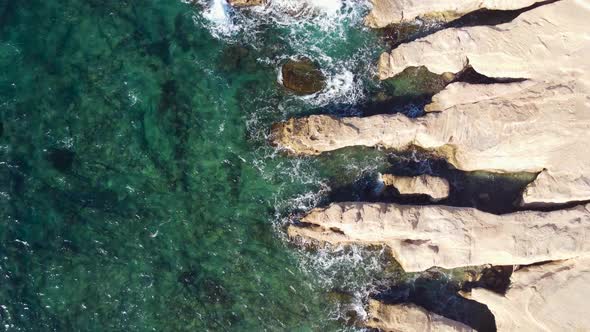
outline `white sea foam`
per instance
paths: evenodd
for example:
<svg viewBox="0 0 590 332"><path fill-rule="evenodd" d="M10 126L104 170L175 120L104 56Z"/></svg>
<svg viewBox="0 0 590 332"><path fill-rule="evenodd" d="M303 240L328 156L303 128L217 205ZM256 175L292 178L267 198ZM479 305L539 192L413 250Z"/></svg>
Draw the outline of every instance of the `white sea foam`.
<svg viewBox="0 0 590 332"><path fill-rule="evenodd" d="M277 79L281 84L280 67L289 58L306 57L319 64L321 69L327 78L327 84L325 89L311 96L292 96L293 100L298 100L315 107L321 107L331 104L342 104L351 105L361 102L365 96L363 92L363 81L370 78L370 68L359 68L359 64L371 58L370 54L374 49L374 45L357 45L349 48L340 46L340 50L334 53L334 48L346 42L348 32L355 29L364 29L363 18L369 6L367 0L273 0L262 6L256 6L246 9L234 9L224 0L199 0L205 10L202 15L206 20L194 20L199 24L204 24L215 37L231 43L240 43L247 44L254 48L268 47L268 41L259 35L269 26L276 26L278 42L283 45L289 45L286 49L296 53L274 55L270 58L257 59L262 63L277 68Z"/></svg>
<svg viewBox="0 0 590 332"><path fill-rule="evenodd" d="M233 23L230 14L231 9L229 5L226 0L211 0L207 10L203 13L203 17L210 22L210 30L214 35L218 37L229 36L238 29Z"/></svg>
<svg viewBox="0 0 590 332"><path fill-rule="evenodd" d="M371 76L370 65L375 46L369 43L347 47L348 33L353 29L363 29L363 17L366 12L367 0L271 0L268 5L244 10L234 10L227 5L226 0L213 0L205 4L204 20L196 20L197 24L205 24L213 36L229 43L244 43L255 49L267 47L268 40L259 36L270 25L276 28L276 43L286 52L277 54L264 54L259 63L277 68L277 82L282 83L280 67L288 58L307 57L318 63L327 80L325 89L311 96L292 96L281 98L278 104L268 108L259 109L247 117L247 126L250 137L264 142L268 128L264 127L264 119L270 116L276 117L277 110L287 117L300 110L301 103L308 108L332 105L353 105L365 99L363 85ZM282 183L276 191L274 226L279 236L285 238L284 225L293 222L293 213L310 210L325 200L330 190L325 177L319 173L316 162L309 158L279 158L277 150L269 147L261 147L254 152L250 162L267 181ZM300 268L317 278L323 289L339 289L351 293L354 299L352 305L362 319L365 315L362 303L372 289L368 285L384 274L384 252L376 252L353 246L320 250L314 253L300 250ZM342 311L335 311L332 318L337 319L344 316ZM347 171L363 172L359 170L348 169ZM266 98L269 96L255 96L255 98Z"/></svg>

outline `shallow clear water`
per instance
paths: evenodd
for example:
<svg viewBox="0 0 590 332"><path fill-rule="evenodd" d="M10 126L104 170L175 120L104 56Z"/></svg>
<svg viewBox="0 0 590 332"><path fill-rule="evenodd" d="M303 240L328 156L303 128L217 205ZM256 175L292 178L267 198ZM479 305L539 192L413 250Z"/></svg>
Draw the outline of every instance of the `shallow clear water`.
<svg viewBox="0 0 590 332"><path fill-rule="evenodd" d="M374 33L362 27L365 4L357 2L318 1L320 9L309 5L297 18L283 13L297 2L276 1L273 7L252 12L216 11L206 1L190 4L177 0L122 1L118 0L0 0L0 329L12 331L65 331L338 330L346 327L338 319L341 307L328 296L333 289L363 293L368 280L382 274L383 254L344 250L335 254L303 252L285 242L283 224L292 214L326 201L332 188L351 186L364 174L385 167L385 157L374 151L344 151L315 159L286 157L269 146L266 139L271 123L291 116L315 112L355 113L374 87L372 67L381 46ZM278 68L286 58L304 54L319 62L329 79L328 89L318 95L304 98L292 96L279 86Z"/></svg>

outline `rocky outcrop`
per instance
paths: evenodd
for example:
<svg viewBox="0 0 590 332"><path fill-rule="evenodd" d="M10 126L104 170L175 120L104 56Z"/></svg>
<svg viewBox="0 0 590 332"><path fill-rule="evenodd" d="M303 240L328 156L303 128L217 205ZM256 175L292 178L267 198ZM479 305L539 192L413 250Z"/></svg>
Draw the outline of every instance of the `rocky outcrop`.
<svg viewBox="0 0 590 332"><path fill-rule="evenodd" d="M488 306L494 315L498 331L590 331L590 316L587 312L586 302L590 295L590 258L578 258L565 261L553 262L541 265L526 267L513 273L511 277L511 285L505 296L483 289L474 289L469 297Z"/></svg>
<svg viewBox="0 0 590 332"><path fill-rule="evenodd" d="M346 118L338 119L328 116L314 116L286 121L273 127L273 143L297 154L313 155L350 146L378 146L398 150L417 148L428 151L445 159L456 168L464 171L517 172L543 172L523 194L523 203L562 203L590 199L590 154L586 153L586 143L590 138L590 112L584 108L585 98L583 94L576 94L571 90L579 83L555 84L525 82L508 84L518 92L505 92L505 85L470 85L457 82L447 89L448 93L460 89L477 101L452 105L448 98L444 103L445 110L438 106L444 104L436 98L428 109L434 111L421 118L411 119L403 115L380 115L364 118ZM497 94L500 98L491 97L492 92ZM478 91L487 91L481 95Z"/></svg>
<svg viewBox="0 0 590 332"><path fill-rule="evenodd" d="M523 211L499 216L487 213L471 208L462 208L442 206L408 206L380 203L335 203L326 208L315 209L301 219L302 224L289 226L288 233L291 238L300 238L324 243L339 244L383 245L390 247L393 255L405 271L412 272L423 271L434 266L450 269L460 267L490 264L497 265L530 264L543 261L565 259L590 254L590 243L586 234L590 232L590 205L550 212Z"/></svg>
<svg viewBox="0 0 590 332"><path fill-rule="evenodd" d="M253 6L264 5L266 2L266 0L228 0L229 4L235 7L249 7Z"/></svg>
<svg viewBox="0 0 590 332"><path fill-rule="evenodd" d="M283 85L297 94L302 95L312 94L318 92L324 88L326 78L319 68L309 59L304 58L299 60L290 60L284 64L281 70Z"/></svg>
<svg viewBox="0 0 590 332"><path fill-rule="evenodd" d="M415 147L429 151L448 160L453 166L463 171L518 172L540 173L536 180L524 191L522 205L553 204L590 200L590 156L587 152L586 143L590 138L590 62L585 59L590 49L590 26L585 22L590 15L590 7L582 1L564 0L526 12L510 23L494 27L476 27L444 30L423 39L401 46L381 58L381 78L390 77L402 71L408 66L425 66L434 73L459 72L468 64L480 73L491 77L524 78L523 82L496 84L480 84L454 83L433 97L432 103L426 107L427 115L416 119L409 119L402 115L382 115L365 118L336 119L326 116L315 116L290 121L274 127L274 143L298 154L316 154L349 146L380 146L400 150Z"/></svg>
<svg viewBox="0 0 590 332"><path fill-rule="evenodd" d="M580 68L588 68L589 64L585 60L586 53L590 47L588 40L590 29L585 23L590 11L588 4L581 0L562 0L524 13L511 22L496 26L481 26L446 29L410 43L401 45L389 54L385 53L381 56L379 64L379 77L383 79L394 76L410 66L426 66L431 72L439 74L446 72L458 73L468 64L481 74L489 77L534 79L541 80L566 81L587 75Z"/></svg>
<svg viewBox="0 0 590 332"><path fill-rule="evenodd" d="M426 331L433 332L470 332L475 330L459 322L451 320L428 311L418 306L411 304L386 304L376 300L370 300L368 308L368 318L364 326L378 329L382 331L393 332L401 331L408 332L422 332Z"/></svg>
<svg viewBox="0 0 590 332"><path fill-rule="evenodd" d="M412 177L397 176L389 174L384 174L380 176L384 186L391 186L398 190L401 195L427 195L434 201L438 201L446 198L449 196L450 188L449 182L445 179L428 175L423 175Z"/></svg>
<svg viewBox="0 0 590 332"><path fill-rule="evenodd" d="M467 13L482 9L509 10L524 8L535 3L535 0L422 0L418 1L412 0L371 0L373 7L371 11L366 18L366 24L371 27L376 28L382 28L392 24L397 24L418 18L429 19L446 22L456 19Z"/></svg>

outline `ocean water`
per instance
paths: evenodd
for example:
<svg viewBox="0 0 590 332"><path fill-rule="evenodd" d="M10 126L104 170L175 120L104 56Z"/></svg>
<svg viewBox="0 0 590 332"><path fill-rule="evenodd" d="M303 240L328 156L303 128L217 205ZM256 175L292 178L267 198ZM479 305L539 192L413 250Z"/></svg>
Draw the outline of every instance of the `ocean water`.
<svg viewBox="0 0 590 332"><path fill-rule="evenodd" d="M301 250L285 240L284 226L295 214L328 201L336 188L352 188L364 175L387 167L387 159L378 151L353 149L315 158L292 158L270 147L266 138L272 123L292 116L313 113L355 114L376 88L372 65L384 46L376 34L361 25L367 6L362 1L274 1L271 6L248 11L231 10L223 0L187 2L176 0L0 0L0 259L0 331L297 331L354 329L343 323L345 313L357 307L375 278L397 278L399 270L382 268L390 263L383 253L341 248L334 253ZM296 98L280 86L279 67L288 58L303 55L316 60L328 78L328 87L318 95ZM341 292L356 295L343 306Z"/></svg>

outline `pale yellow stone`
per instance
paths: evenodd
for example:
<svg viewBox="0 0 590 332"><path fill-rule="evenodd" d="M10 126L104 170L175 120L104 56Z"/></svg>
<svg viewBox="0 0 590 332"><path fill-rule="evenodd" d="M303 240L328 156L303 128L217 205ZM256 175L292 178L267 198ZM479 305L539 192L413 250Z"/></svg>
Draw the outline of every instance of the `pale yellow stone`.
<svg viewBox="0 0 590 332"><path fill-rule="evenodd" d="M449 182L443 178L427 175L423 175L411 177L397 176L389 174L384 174L380 176L382 181L385 186L391 186L395 188L403 195L417 195L421 194L430 196L435 201L441 200L446 198L449 196L450 188Z"/></svg>
<svg viewBox="0 0 590 332"><path fill-rule="evenodd" d="M587 55L590 50L590 25L587 21L590 14L590 5L587 0L564 0L539 7L522 14L511 22L495 26L480 26L445 29L410 43L400 45L389 54L385 53L380 59L379 70L379 78L384 79L400 74L405 68L415 66L425 66L433 73L440 74L447 72L458 73L468 64L481 74L489 77L534 79L541 81L566 81L585 77L584 85L588 85L587 70L590 66Z"/></svg>
<svg viewBox="0 0 590 332"><path fill-rule="evenodd" d="M387 77L397 74L408 66L425 66L434 73L459 72L468 62L479 72L492 77L528 78L524 82L497 84L478 84L454 83L433 97L432 103L426 107L427 115L416 119L409 119L402 115L380 115L371 117L337 119L325 116L315 116L290 121L274 128L274 143L298 154L315 154L351 146L379 146L399 150L415 147L430 151L444 158L458 169L466 171L515 172L540 173L536 180L523 192L523 205L557 204L590 200L590 155L588 147L590 140L590 30L590 6L587 0L564 0L523 13L513 22L495 27L475 27L446 30L397 48L389 55L382 56L381 67L388 67Z"/></svg>
<svg viewBox="0 0 590 332"><path fill-rule="evenodd" d="M535 0L371 0L372 5L372 9L366 18L366 24L371 27L376 28L382 28L392 24L397 24L405 21L409 21L419 18L432 18L441 21L451 21L467 13L481 9L489 9L508 10L519 9L530 6L536 2Z"/></svg>
<svg viewBox="0 0 590 332"><path fill-rule="evenodd" d="M228 0L229 4L235 7L246 7L264 5L266 2L266 0Z"/></svg>
<svg viewBox="0 0 590 332"><path fill-rule="evenodd" d="M513 273L510 288L504 296L484 289L474 289L469 297L486 305L494 315L497 327L499 332L520 331L590 331L590 317L587 302L590 297L590 257L548 263L541 265L526 267Z"/></svg>
<svg viewBox="0 0 590 332"><path fill-rule="evenodd" d="M365 326L387 332L397 332L401 331L406 332L476 332L472 328L459 322L452 320L446 318L428 311L414 304L401 304L389 305L376 300L369 300L368 311L368 317Z"/></svg>
<svg viewBox="0 0 590 332"><path fill-rule="evenodd" d="M565 259L590 254L590 242L586 234L590 234L590 205L549 212L525 211L502 215L494 215L471 208L465 208L442 206L410 206L381 203L357 203L335 203L326 208L314 209L301 220L305 224L289 226L288 233L290 237L337 245L341 244L384 245L390 248L394 257L406 272L423 271L435 266L450 269L454 268L489 264L496 265L530 264L543 261Z"/></svg>

